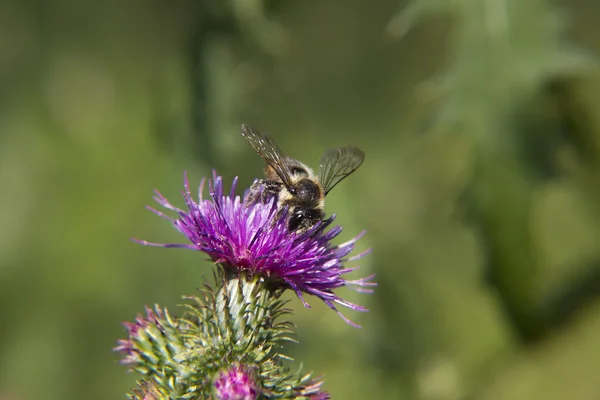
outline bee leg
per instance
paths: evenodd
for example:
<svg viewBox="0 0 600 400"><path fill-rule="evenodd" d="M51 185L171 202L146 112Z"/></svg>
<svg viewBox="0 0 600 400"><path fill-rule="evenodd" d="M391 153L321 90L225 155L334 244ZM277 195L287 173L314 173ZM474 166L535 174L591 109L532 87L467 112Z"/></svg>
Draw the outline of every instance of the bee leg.
<svg viewBox="0 0 600 400"><path fill-rule="evenodd" d="M245 205L248 206L260 202L264 204L268 202L278 195L282 188L282 184L274 181L259 179L254 182L251 186L248 194L245 200Z"/></svg>
<svg viewBox="0 0 600 400"><path fill-rule="evenodd" d="M265 180L262 193L262 199L263 203L271 201L273 197L277 197L281 191L283 186L281 183L273 181Z"/></svg>
<svg viewBox="0 0 600 400"><path fill-rule="evenodd" d="M265 187L265 181L261 179L257 180L250 186L248 194L245 199L244 204L246 207L255 204L260 201L263 202L263 194Z"/></svg>

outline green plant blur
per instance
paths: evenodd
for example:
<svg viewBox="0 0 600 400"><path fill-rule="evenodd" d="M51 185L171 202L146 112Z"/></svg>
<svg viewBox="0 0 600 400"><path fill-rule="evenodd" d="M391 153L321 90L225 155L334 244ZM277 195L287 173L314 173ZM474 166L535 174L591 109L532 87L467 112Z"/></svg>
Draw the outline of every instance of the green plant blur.
<svg viewBox="0 0 600 400"><path fill-rule="evenodd" d="M346 313L364 328L353 329L314 299L310 310L293 298L299 343L288 350L306 369L325 376L333 399L511 400L600 399L600 336L600 120L600 71L593 58L600 48L599 1L501 0L326 1L110 0L106 2L8 0L0 8L0 400L121 399L134 385L136 376L127 372L111 349L126 332L120 324L156 302L171 309L212 275L210 263L191 251L142 247L130 241L131 236L161 243L184 241L167 223L146 210L155 187L176 204L185 169L194 183L215 168L229 180L238 175L243 188L262 173L262 162L239 134L242 122L271 133L286 153L315 166L324 148L354 143L368 154L362 169L331 192L326 208L344 226L343 241L368 230L358 249L374 248L356 275L376 273L379 286L373 296L346 292L346 298L372 308L369 314Z"/></svg>

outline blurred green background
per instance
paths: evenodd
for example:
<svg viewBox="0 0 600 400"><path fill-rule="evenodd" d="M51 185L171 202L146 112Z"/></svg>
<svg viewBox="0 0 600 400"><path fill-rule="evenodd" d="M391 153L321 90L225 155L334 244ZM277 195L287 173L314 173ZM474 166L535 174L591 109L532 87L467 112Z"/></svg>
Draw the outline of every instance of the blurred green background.
<svg viewBox="0 0 600 400"><path fill-rule="evenodd" d="M156 187L177 205L185 169L194 183L215 168L229 181L238 174L243 188L262 172L262 162L239 134L242 122L271 133L287 154L315 166L324 148L352 143L366 150L367 159L359 171L330 193L326 208L345 228L340 241L369 230L358 249L374 248L355 277L376 273L379 286L373 296L343 291L344 297L369 307L370 314L345 313L364 328L354 330L314 298L308 311L294 298L299 344L288 349L304 368L326 376L326 388L334 399L600 399L600 195L600 71L593 60L600 47L600 3L595 0L552 1L544 0L282 1L236 0L112 0L101 2L62 0L7 0L0 5L0 375L0 399L121 399L135 385L136 375L128 374L111 348L126 334L121 324L154 303L172 307L212 275L204 256L183 250L148 248L130 242L131 236L163 243L184 240L167 223L144 209Z"/></svg>

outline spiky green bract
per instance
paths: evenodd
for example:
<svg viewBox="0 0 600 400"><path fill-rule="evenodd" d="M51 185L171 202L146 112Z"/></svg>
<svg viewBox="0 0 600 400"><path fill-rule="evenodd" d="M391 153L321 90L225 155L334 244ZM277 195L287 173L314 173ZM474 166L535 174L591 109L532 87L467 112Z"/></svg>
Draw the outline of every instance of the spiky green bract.
<svg viewBox="0 0 600 400"><path fill-rule="evenodd" d="M130 400L150 400L169 399L169 395L168 391L162 388L154 382L142 380L138 382L138 386L129 397Z"/></svg>
<svg viewBox="0 0 600 400"><path fill-rule="evenodd" d="M176 397L187 393L187 383L180 378L189 373L192 368L180 360L181 356L188 351L188 345L184 337L184 333L187 329L185 321L170 316L167 309L162 309L157 305L154 310L146 307L146 317L138 316L134 323L123 323L128 330L129 336L128 340L118 340L118 346L113 350L122 352L126 355L121 362L130 365L132 369L146 378L138 382L138 388L130 398L135 399L145 399L162 398ZM169 395L166 397L158 396L158 394Z"/></svg>
<svg viewBox="0 0 600 400"><path fill-rule="evenodd" d="M126 323L129 333L129 339L119 341L119 346L115 350L125 353L123 363L130 364L132 369L143 375L142 389L149 386L143 382L152 382L151 390L162 393L164 399L213 399L215 377L234 366L240 366L245 371L251 371L258 398L279 398L286 399L307 398L320 393L321 381L312 379L310 375L301 375L291 372L285 364L289 358L280 352L284 343L291 341L291 323L283 318L291 312L280 298L281 291L266 290L264 278L255 275L251 277L244 274L228 275L225 269L219 268L216 276L217 290L207 285L195 296L186 297L189 302L183 306L185 311L181 318L172 318L166 310L156 307L154 311L147 309L147 318L138 317L135 323Z"/></svg>

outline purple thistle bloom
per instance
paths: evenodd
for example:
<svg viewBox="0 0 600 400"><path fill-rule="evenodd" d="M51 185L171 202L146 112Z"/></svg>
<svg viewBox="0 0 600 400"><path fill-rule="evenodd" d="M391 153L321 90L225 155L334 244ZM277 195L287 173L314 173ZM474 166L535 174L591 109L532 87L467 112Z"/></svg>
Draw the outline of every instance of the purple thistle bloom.
<svg viewBox="0 0 600 400"><path fill-rule="evenodd" d="M234 195L237 182L235 178L229 194L224 194L222 178L213 173L213 182L209 182L210 199L203 199L204 179L200 183L198 203L192 199L187 175L184 176L184 190L182 194L188 208L187 212L175 207L155 189L155 201L165 208L177 213L180 218L174 219L150 207L151 211L167 219L190 240L191 244L160 244L134 239L138 243L154 246L187 248L207 253L214 262L236 270L264 276L272 282L292 288L306 307L310 307L301 293L317 296L351 325L359 327L337 311L336 304L358 311L368 311L368 309L340 298L332 290L344 286L351 286L360 292L373 292L368 287L377 286L372 280L374 275L356 280L346 280L342 276L358 268L344 268L342 263L362 258L368 251L346 258L353 251L356 241L365 233L334 247L330 242L342 232L341 226L336 226L325 232L335 216L321 222L304 232L289 232L286 213L277 218L277 206L274 200L266 204L258 203L247 206L244 201L248 195L247 190L243 199Z"/></svg>
<svg viewBox="0 0 600 400"><path fill-rule="evenodd" d="M249 370L239 365L232 365L229 369L218 372L213 382L213 387L215 395L218 400L254 400L257 398L259 393L253 378Z"/></svg>

